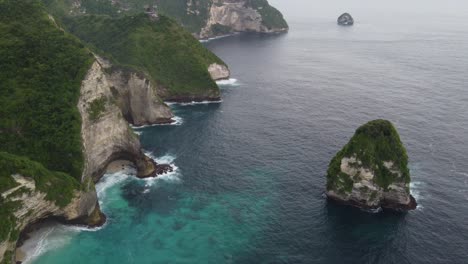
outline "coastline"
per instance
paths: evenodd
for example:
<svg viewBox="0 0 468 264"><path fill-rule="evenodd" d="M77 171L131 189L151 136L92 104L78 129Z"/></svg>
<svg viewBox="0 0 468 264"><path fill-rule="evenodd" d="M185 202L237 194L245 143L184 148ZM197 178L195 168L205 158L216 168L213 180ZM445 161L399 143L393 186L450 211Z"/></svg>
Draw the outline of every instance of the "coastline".
<svg viewBox="0 0 468 264"><path fill-rule="evenodd" d="M65 240L69 238L64 233L75 233L72 231L80 231L85 230L91 232L98 231L105 227L107 223L105 213L104 216L104 221L97 225L91 226L83 225L76 221L68 221L54 217L52 218L46 218L41 220L26 227L20 234L15 251L15 264L27 264L34 260L43 253L44 247L44 240L48 238L48 235L55 231L63 234L59 236ZM123 173L135 170L135 165L130 161L120 159L122 160L116 160L109 163L104 174L110 174ZM151 178L155 178L160 174L156 174Z"/></svg>
<svg viewBox="0 0 468 264"><path fill-rule="evenodd" d="M98 226L89 226L64 220L56 217L43 219L30 225L21 232L15 252L15 263L20 264L29 264L42 254L52 249L58 248L66 244L77 233L82 231L91 232L99 231L107 226L107 221ZM104 175L110 176L106 178L102 177L96 184L98 193L102 195L102 191L118 183L123 179L134 178L132 179L147 181L153 179L164 178L165 175L171 175L177 172L178 168L173 163L173 158L168 159L167 155L159 158L145 152L145 154L148 158L156 167L152 174L146 177L138 176L135 164L130 161L121 159L109 163L105 170ZM98 196L99 205L103 202L105 196ZM98 187L101 182L103 184L102 189ZM108 180L114 178L118 180ZM123 174L126 175L119 179Z"/></svg>

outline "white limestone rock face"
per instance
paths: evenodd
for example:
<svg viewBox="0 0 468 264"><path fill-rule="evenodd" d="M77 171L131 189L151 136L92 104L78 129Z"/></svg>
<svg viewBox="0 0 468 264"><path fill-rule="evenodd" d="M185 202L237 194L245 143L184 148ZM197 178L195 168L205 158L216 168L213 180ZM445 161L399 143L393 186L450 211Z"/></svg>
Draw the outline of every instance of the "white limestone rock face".
<svg viewBox="0 0 468 264"><path fill-rule="evenodd" d="M85 163L81 181L84 190L76 190L72 201L62 209L53 202L46 199L46 194L37 190L32 175L12 175L18 186L2 193L2 198L21 203L14 213L16 220L16 230L22 231L28 226L45 218L56 217L66 222L93 226L103 224L105 217L100 211L95 188L93 183L99 180L109 163L118 159L125 159L134 163L138 171L138 176L145 177L153 174L156 170L156 164L143 154L138 137L132 130L123 115L122 111L116 103L117 99L112 95L111 88L120 85L117 89L123 90L128 89L128 93L124 93L122 97L127 96L122 102L128 104L121 106L132 109L129 114L136 119L136 115L145 112L142 119L146 122L155 122L160 115L172 117L171 113L163 106L158 113L158 104L152 100L155 96L152 87L148 85L145 79L135 73L127 75L117 72L111 77L105 72L105 68L96 60L92 65L82 83L78 107L82 120L81 131ZM0 242L0 263L6 251L14 251L17 241L8 239ZM17 196L11 196L20 188L26 191ZM144 111L145 106L149 108L149 114ZM138 105L139 101L143 105Z"/></svg>
<svg viewBox="0 0 468 264"><path fill-rule="evenodd" d="M82 131L83 145L86 159L83 177L92 177L96 182L101 176L105 169L110 162L119 159L129 160L135 163L139 171L144 174L149 173L154 167L148 159L142 152L138 136L133 132L128 123L124 118L123 113L117 105L111 91L112 83L104 71L105 70L97 60L92 66L83 82L78 107L82 117ZM93 113L93 105L101 104L99 113ZM127 98L126 102L132 101ZM84 183L85 178L81 179Z"/></svg>
<svg viewBox="0 0 468 264"><path fill-rule="evenodd" d="M354 156L342 158L340 167L341 173L340 180L344 186L347 184L347 180L352 181L352 187L350 191L342 191L335 189L331 189L327 190L327 195L328 197L348 204L367 209L376 209L382 207L399 210L407 207L413 207L412 197L409 192L409 183L402 181L396 181L385 188L381 187L375 180L376 176L374 171L362 165L362 162ZM402 173L389 166L388 169L401 177ZM385 161L384 165L393 165L393 161ZM348 177L348 179L343 179L343 177Z"/></svg>
<svg viewBox="0 0 468 264"><path fill-rule="evenodd" d="M220 25L229 28L234 32L256 32L265 33L284 32L288 30L288 28L267 28L262 22L263 18L259 11L249 6L246 0L213 0L209 10L208 20L205 26L201 31L198 37L201 39L211 38L216 36L212 30L213 25Z"/></svg>
<svg viewBox="0 0 468 264"><path fill-rule="evenodd" d="M46 194L36 189L35 181L31 178L20 175L12 175L13 179L17 182L18 186L0 194L2 199L15 202L21 204L14 210L13 214L16 219L16 224L15 229L21 231L31 224L35 223L45 218L57 217L66 221L72 221L77 220L82 224L101 225L105 220L105 218L101 219L102 216L98 205L96 192L93 185L83 190L76 190L72 201L66 206L61 208L52 201L46 200ZM0 241L0 262L3 261L4 254L8 251L15 251L17 240L10 241L9 237L13 234L10 232L8 239L4 241ZM20 189L25 191L15 194L16 191ZM90 219L94 214L97 219Z"/></svg>
<svg viewBox="0 0 468 264"><path fill-rule="evenodd" d="M161 123L168 123L172 122L173 115L170 109L158 96L156 87L145 74L129 69L113 66L103 58L97 57L99 63L104 70L107 81L109 85L112 96L127 121L136 126L140 126L145 125Z"/></svg>
<svg viewBox="0 0 468 264"><path fill-rule="evenodd" d="M218 64L216 63L212 63L214 64L209 65L208 70L212 79L215 81L229 79L230 75L230 72L227 66Z"/></svg>

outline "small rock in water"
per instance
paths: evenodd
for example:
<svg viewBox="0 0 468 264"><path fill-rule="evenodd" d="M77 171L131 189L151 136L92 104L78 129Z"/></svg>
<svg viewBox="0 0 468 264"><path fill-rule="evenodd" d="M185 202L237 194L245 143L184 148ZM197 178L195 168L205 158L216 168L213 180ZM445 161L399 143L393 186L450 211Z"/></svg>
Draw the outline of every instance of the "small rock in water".
<svg viewBox="0 0 468 264"><path fill-rule="evenodd" d="M340 16L339 17L337 21L338 25L349 26L353 25L354 24L354 20L350 14L349 13L345 13Z"/></svg>

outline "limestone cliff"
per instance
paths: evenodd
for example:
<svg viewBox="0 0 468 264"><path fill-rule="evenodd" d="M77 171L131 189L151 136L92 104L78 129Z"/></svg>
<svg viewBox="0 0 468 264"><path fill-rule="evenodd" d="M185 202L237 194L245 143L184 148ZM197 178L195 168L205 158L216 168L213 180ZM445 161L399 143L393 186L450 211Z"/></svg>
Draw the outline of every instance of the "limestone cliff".
<svg viewBox="0 0 468 264"><path fill-rule="evenodd" d="M130 123L137 126L159 123L168 123L172 122L173 115L170 109L157 94L157 90L154 84L144 73L120 66L114 66L108 61L100 57L96 57L99 63L104 70L110 89L112 96L116 104L120 109L125 119Z"/></svg>
<svg viewBox="0 0 468 264"><path fill-rule="evenodd" d="M137 168L139 177L145 177L153 174L157 169L156 164L143 154L138 137L131 129L117 104L118 98L127 103L133 100L128 98L122 99L130 94L148 100L154 100L151 88L142 77L133 72L128 72L126 78L119 78L121 72L114 72L107 74L104 67L96 60L92 65L82 83L78 106L82 119L82 135L85 164L82 176L81 183L75 182L64 175L59 175L47 184L41 183L40 189L33 177L39 177L34 171L31 175L15 174L11 176L16 183L11 188L1 193L2 206L8 207L13 225L5 235L5 239L0 239L0 263L4 260L8 263L14 260L14 252L19 234L27 227L45 218L54 218L64 222L91 226L100 225L105 221L105 217L100 211L94 184L101 177L109 163L117 159L125 159L133 162ZM60 192L72 192L71 198L68 202L66 197L58 196L53 199L49 195L50 189L59 188L53 185L60 185ZM111 92L113 88L121 91L128 89L127 94L122 94L116 99ZM132 110L128 114L134 119L138 113ZM151 122L160 120L157 113ZM123 109L131 109L129 105L122 104ZM143 102L144 106L154 106L149 102ZM47 170L39 164L33 163L40 166L41 170ZM142 115L146 118L153 118L153 116ZM171 112L162 112L171 116ZM5 161L4 156L1 161ZM152 111L151 107L147 110ZM21 168L25 166L20 164Z"/></svg>
<svg viewBox="0 0 468 264"><path fill-rule="evenodd" d="M208 72L210 73L211 78L215 81L220 80L229 79L230 75L230 72L227 66L216 63L212 63L208 68Z"/></svg>
<svg viewBox="0 0 468 264"><path fill-rule="evenodd" d="M327 196L331 199L365 209L375 209L380 208L398 210L407 210L416 208L416 202L410 193L410 175L407 167L408 159L405 149L395 128L388 120L374 120L360 127L350 141L331 161L327 175Z"/></svg>
<svg viewBox="0 0 468 264"><path fill-rule="evenodd" d="M284 32L288 30L288 26L280 12L269 5L267 1L253 0L213 0L210 6L206 23L198 35L199 38L203 39L235 32L256 32L267 33Z"/></svg>
<svg viewBox="0 0 468 264"><path fill-rule="evenodd" d="M0 263L5 255L6 263L9 263L8 258L13 258L13 254L16 244L19 232L20 232L29 225L45 218L55 217L64 221L80 220L80 224L87 224L91 226L100 225L104 219L100 212L95 190L93 185L87 190L75 190L73 200L65 207L61 207L54 202L47 199L47 194L37 189L35 181L28 177L24 177L19 175L12 176L18 185L15 187L1 194L1 198L17 205L16 210L14 210L13 215L16 219L16 224L13 229L8 235L6 240L0 242ZM92 216L96 214L97 218Z"/></svg>
<svg viewBox="0 0 468 264"><path fill-rule="evenodd" d="M82 181L84 182L86 177L91 176L95 182L98 180L109 163L118 159L125 159L134 162L138 169L139 175L145 175L150 174L155 170L154 165L142 152L138 137L129 126L117 104L119 99L126 103L132 100L127 98L122 99L120 94L116 99L112 93L111 89L130 89L112 85L123 81L115 76L120 73L113 73L110 78L105 72L105 68L96 60L83 81L78 107L82 117L82 131L83 145L86 161ZM144 95L148 95L147 86L143 80L143 86L137 86ZM131 105L122 104L123 109L131 109ZM133 111L129 111L129 114L132 119L136 119ZM129 91L129 93L138 94L138 91ZM154 100L148 96L147 100ZM128 73L132 75L137 73Z"/></svg>
<svg viewBox="0 0 468 264"><path fill-rule="evenodd" d="M85 1L76 0L63 3L55 1L44 1L51 11L74 16L79 16L85 14L109 15L117 17L123 14L137 14L142 12L152 6L155 13L171 17L177 21L197 38L204 39L236 32L258 32L269 33L284 32L288 30L288 25L283 16L278 10L269 4L267 0L151 0L115 0Z"/></svg>

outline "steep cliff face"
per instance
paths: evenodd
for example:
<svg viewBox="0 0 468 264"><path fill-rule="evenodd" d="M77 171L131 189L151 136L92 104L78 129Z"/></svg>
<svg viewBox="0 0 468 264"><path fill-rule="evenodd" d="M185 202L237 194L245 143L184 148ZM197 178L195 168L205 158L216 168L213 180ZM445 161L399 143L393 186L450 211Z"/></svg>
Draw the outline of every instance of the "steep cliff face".
<svg viewBox="0 0 468 264"><path fill-rule="evenodd" d="M92 181L88 181L82 186L75 180L69 176L61 173L51 172L38 163L16 156L2 153L0 158L3 162L8 163L11 171L16 171L21 172L10 176L14 183L14 187L3 191L0 197L2 208L1 207L2 214L0 238L0 263L14 263L14 253L19 235L26 227L39 221L46 218L55 218L61 221L77 223L82 225L95 226L101 225L105 220L105 218L100 211L95 190Z"/></svg>
<svg viewBox="0 0 468 264"><path fill-rule="evenodd" d="M168 16L176 20L184 27L195 36L202 39L223 35L235 32L260 32L267 33L284 32L288 30L288 25L283 16L278 10L270 5L267 0L156 0L141 0L137 1L131 0L119 0L85 1L75 0L59 4L55 1L47 1L43 0L52 12L69 15L78 16L85 14L91 14L108 15L116 17L123 15L131 15L143 12L148 7L155 7L156 13Z"/></svg>
<svg viewBox="0 0 468 264"><path fill-rule="evenodd" d="M87 191L83 190L76 190L72 201L65 207L61 208L53 201L47 200L47 194L37 189L35 181L28 177L24 177L20 175L14 175L13 178L18 183L17 187L1 194L3 199L8 199L8 201L18 205L14 211L13 214L16 219L15 229L9 233L7 239L0 243L0 263L4 255L6 256L5 263L11 263L7 258L12 258L16 245L17 234L31 223L34 223L43 218L56 217L66 221L72 221L83 217L80 224L99 225L102 218L99 216L97 222L89 217L97 211L99 215L99 207L97 203L97 197L93 187Z"/></svg>
<svg viewBox="0 0 468 264"><path fill-rule="evenodd" d="M230 72L227 66L226 65L222 65L217 63L212 63L214 64L209 65L208 70L212 79L215 81L220 80L229 79L230 75Z"/></svg>
<svg viewBox="0 0 468 264"><path fill-rule="evenodd" d="M112 65L110 62L100 57L96 57L103 69L110 87L111 94L116 104L120 109L125 119L130 123L137 126L160 123L168 123L172 122L173 115L170 109L161 99L157 94L157 89L146 75L131 69Z"/></svg>
<svg viewBox="0 0 468 264"><path fill-rule="evenodd" d="M152 21L144 13L133 16L116 17L102 16L80 16L63 19L67 29L85 42L95 47L99 54L104 53L112 56L114 65L124 65L145 72L149 78L141 78L141 74L131 75L126 74L126 70L116 70L108 80L122 79L122 81L115 81L115 91L119 91L120 83L125 83L131 86L144 81L148 83L147 88L148 93L155 92L150 87L156 88L157 95L164 100L173 101L187 101L220 100L220 91L207 69L213 64L218 64L223 71L222 77L229 73L227 67L222 60L208 50L190 34L179 26L174 20L161 15L157 21ZM138 102L138 98L132 95L130 99ZM153 105L161 106L160 102L154 101ZM130 102L134 111L137 104ZM143 123L152 119L137 121ZM127 117L128 111L124 111ZM117 68L112 66L112 70ZM131 92L135 89L127 90ZM150 78L153 82L148 81Z"/></svg>
<svg viewBox="0 0 468 264"><path fill-rule="evenodd" d="M145 177L154 174L157 168L156 164L142 153L138 137L130 128L121 111L111 90L118 81L124 86L115 89L135 89L130 93L140 98L153 94L147 91L148 87L146 81L136 77L118 78L120 72L105 73L105 67L95 60L82 83L78 108L82 118L82 139L85 164L80 185L67 175L57 175L48 183L42 183L41 188L36 187L37 183L34 178L41 179L42 170L47 171L40 164L32 163L36 166L40 166L40 170L34 170L28 169L32 175L12 174L13 182L10 188L1 193L2 206L5 205L13 224L6 232L4 238L0 239L0 263L4 255L8 264L14 257L14 251L19 234L24 228L45 218L53 217L68 223L74 223L92 226L102 224L105 218L100 211L94 186L94 182L98 181L109 163L118 159L125 159L133 162L137 168L139 177ZM58 196L50 196L51 188L57 188L56 184L60 185L61 192L67 190L71 193L69 202L66 197ZM137 78L133 82L138 83L134 86L124 85L126 83L131 82L132 78ZM129 114L133 119L138 113L130 110ZM18 165L18 171L24 170L24 162ZM131 109L129 105L122 104L123 109ZM6 163L10 162L2 156L0 160ZM129 72L129 76L137 76L137 73ZM132 99L125 98L124 102L129 103ZM129 95L123 94L118 96L122 98ZM152 100L152 95L145 100ZM145 105L152 104L148 101ZM152 107L147 109L152 112Z"/></svg>
<svg viewBox="0 0 468 264"><path fill-rule="evenodd" d="M108 53L116 52L123 64L127 63L133 67L114 66L100 58L94 58L90 50L64 29L58 27L63 21L55 22L37 1L24 1L6 0L0 2L0 47L0 68L5 69L0 76L0 86L6 88L5 93L0 94L1 109L0 129L0 264L14 262L14 251L20 234L29 226L50 217L69 223L93 226L101 224L106 220L98 205L94 183L99 180L109 163L118 159L129 160L135 164L139 177L153 176L171 170L170 166L159 166L143 154L138 137L131 129L128 122L139 125L170 122L172 112L160 99L156 85L150 80L155 80L172 89L167 96L186 95L190 98L219 98L219 90L212 79L227 78L229 71L221 60L203 48L199 42L169 19L161 18L158 25L143 15L118 20L114 31L109 31L93 40L106 45L120 41L122 49L112 50L117 45L110 45ZM125 39L112 39L116 31L121 33L124 26L130 40L143 36L144 42L131 42L128 47ZM105 19L91 18L103 23L103 29L108 26ZM141 54L149 44L154 44L148 53ZM136 54L140 54L139 62L132 61ZM144 69L151 77L134 69ZM174 50L179 51L180 57L174 58ZM207 68L212 63L214 68L209 73ZM90 38L99 34L91 31ZM127 25L128 21L137 25ZM126 50L135 52L129 55Z"/></svg>
<svg viewBox="0 0 468 264"><path fill-rule="evenodd" d="M279 11L269 5L267 1L257 0L213 0L210 6L208 17L206 24L201 30L198 36L200 38L209 38L214 36L227 34L233 32L258 32L267 33L284 32L288 30L288 26L284 19Z"/></svg>
<svg viewBox="0 0 468 264"><path fill-rule="evenodd" d="M119 159L125 159L134 162L137 166L140 175L144 175L151 174L155 169L154 164L142 153L140 143L137 135L133 132L116 103L116 101L111 91L113 82L109 81L108 77L100 63L96 61L91 68L83 81L78 107L82 117L82 130L83 144L86 160L82 181L84 182L86 177L91 176L96 182L110 162ZM144 96L146 94L145 87L140 87ZM125 104L123 107L127 109L132 107ZM122 81L114 76L114 80ZM129 98L122 101L131 101ZM153 100L150 96L147 100Z"/></svg>
<svg viewBox="0 0 468 264"><path fill-rule="evenodd" d="M388 120L374 120L360 127L350 141L332 160L329 167L327 177L327 196L331 199L362 208L371 209L384 208L398 210L407 210L416 208L416 202L410 194L409 186L410 182L409 168L407 168L408 158L404 147L395 128Z"/></svg>

